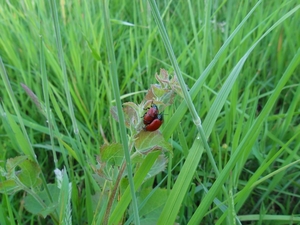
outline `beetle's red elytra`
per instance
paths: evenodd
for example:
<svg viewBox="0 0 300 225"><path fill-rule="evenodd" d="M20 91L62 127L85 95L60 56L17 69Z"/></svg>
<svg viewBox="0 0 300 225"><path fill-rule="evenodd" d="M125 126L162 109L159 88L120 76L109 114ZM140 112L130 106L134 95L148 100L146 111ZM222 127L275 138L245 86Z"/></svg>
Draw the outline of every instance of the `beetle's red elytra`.
<svg viewBox="0 0 300 225"><path fill-rule="evenodd" d="M151 107L148 110L144 115L143 119L144 125L148 125L152 123L154 119L155 120L157 118L159 113L158 108L155 104L152 103Z"/></svg>
<svg viewBox="0 0 300 225"><path fill-rule="evenodd" d="M145 126L144 130L149 131L154 131L158 129L160 129L158 128L162 125L163 121L163 116L162 114L158 114L156 119L155 119L149 124Z"/></svg>

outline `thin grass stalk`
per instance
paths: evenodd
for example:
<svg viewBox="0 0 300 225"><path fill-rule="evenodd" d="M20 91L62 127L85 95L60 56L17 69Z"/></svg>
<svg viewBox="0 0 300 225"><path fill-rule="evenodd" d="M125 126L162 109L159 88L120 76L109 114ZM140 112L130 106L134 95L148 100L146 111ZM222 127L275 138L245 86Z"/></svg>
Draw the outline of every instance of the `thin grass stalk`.
<svg viewBox="0 0 300 225"><path fill-rule="evenodd" d="M53 158L54 160L55 167L58 168L57 161L58 163L56 152L54 149L55 149L54 140L54 134L52 125L53 123L52 119L53 120L50 107L48 85L48 81L47 77L45 61L44 52L43 40L43 36L41 34L40 39L40 61L42 80L42 84L44 97L45 105L45 114L49 131L50 140ZM42 25L41 28L39 29L42 29Z"/></svg>
<svg viewBox="0 0 300 225"><path fill-rule="evenodd" d="M120 131L121 139L123 146L125 158L128 177L132 199L133 209L135 221L135 224L138 225L140 224L138 208L137 201L132 173L130 154L129 149L126 131L125 123L120 95L117 70L117 65L114 52L112 32L111 30L109 10L108 7L108 0L102 0L102 17L103 17L106 34L105 36L108 56L110 66L110 70L113 90L116 103L119 120Z"/></svg>
<svg viewBox="0 0 300 225"><path fill-rule="evenodd" d="M56 37L56 41L58 53L58 57L59 59L63 77L64 81L64 88L67 99L68 106L70 115L72 122L73 130L75 134L78 134L78 129L77 122L75 118L73 107L73 105L70 93L68 79L66 70L66 66L65 64L63 51L62 44L60 29L59 25L58 18L56 3L54 0L50 1L52 15L55 31Z"/></svg>
<svg viewBox="0 0 300 225"><path fill-rule="evenodd" d="M73 131L75 135L76 139L76 142L72 141L71 143L73 148L78 154L79 158L79 162L82 166L85 165L83 157L83 152L81 147L83 147L78 143L82 142L80 140L78 125L75 117L73 104L70 92L69 85L64 58L60 29L56 4L55 0L51 0L50 3L52 16L54 25L58 55L59 60L62 72L62 74L64 82L64 88L67 100L69 112L72 123Z"/></svg>

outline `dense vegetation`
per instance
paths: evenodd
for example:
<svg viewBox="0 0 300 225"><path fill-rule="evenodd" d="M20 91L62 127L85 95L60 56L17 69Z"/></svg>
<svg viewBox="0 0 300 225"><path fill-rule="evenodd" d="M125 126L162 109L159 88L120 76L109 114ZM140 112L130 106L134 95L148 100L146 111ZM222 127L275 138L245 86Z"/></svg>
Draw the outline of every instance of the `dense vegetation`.
<svg viewBox="0 0 300 225"><path fill-rule="evenodd" d="M153 0L145 1L30 1L1 1L0 62L0 112L1 116L0 131L0 224L229 224L300 224L299 188L300 110L300 33L299 29L300 7L298 0L222 1L157 1L157 6ZM154 102L164 117L164 124L154 132L144 131L143 115Z"/></svg>

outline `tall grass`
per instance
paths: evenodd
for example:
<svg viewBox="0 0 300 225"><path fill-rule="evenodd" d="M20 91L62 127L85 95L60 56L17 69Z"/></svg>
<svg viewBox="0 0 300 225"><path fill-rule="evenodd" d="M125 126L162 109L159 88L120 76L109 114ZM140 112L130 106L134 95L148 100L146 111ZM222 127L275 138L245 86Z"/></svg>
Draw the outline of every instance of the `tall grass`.
<svg viewBox="0 0 300 225"><path fill-rule="evenodd" d="M59 1L25 1L21 3L12 1L1 1L0 64L0 110L1 114L0 133L0 166L2 175L0 181L0 224L61 224L65 223L82 224L246 224L299 224L299 154L300 74L299 4L297 0L280 1L148 1ZM163 102L159 106L164 109L164 123L159 131L141 137L133 125L124 132L117 120L127 121L126 106L135 103L142 117L144 108L142 102L154 83L158 83L154 74L160 73L160 68L165 68L172 77L175 73L182 84L172 102ZM167 149L170 142L173 151L151 151L137 154L137 137L144 138L144 143L157 145ZM122 111L114 111L114 106L120 104L120 99L123 104L125 119L121 117ZM103 17L103 7L107 4L110 16ZM163 99L153 99L159 103Z"/></svg>

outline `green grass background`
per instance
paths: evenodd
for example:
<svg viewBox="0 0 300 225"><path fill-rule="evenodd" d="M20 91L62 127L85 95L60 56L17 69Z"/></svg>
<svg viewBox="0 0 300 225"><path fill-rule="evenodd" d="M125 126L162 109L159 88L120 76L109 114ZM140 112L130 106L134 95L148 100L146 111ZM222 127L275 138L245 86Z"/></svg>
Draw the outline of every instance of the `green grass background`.
<svg viewBox="0 0 300 225"><path fill-rule="evenodd" d="M6 160L24 154L38 163L41 169L43 184L55 183L54 168L65 168L69 182L72 182L71 211L73 224L102 224L105 216L106 201L100 198L97 211L92 200L98 194L104 196L104 190L112 191L113 186L103 188L93 178L93 165L102 145L110 143L123 143L122 135L127 137L111 115L110 110L116 103L115 95L122 103L131 102L139 104L152 84L157 83L154 76L162 67L173 74L177 63L180 70L175 73L183 78L190 91L191 99L176 97L174 102L165 111L165 122L161 129L163 136L173 145L173 155L165 153L169 160L167 168L146 184L140 186L133 201L129 206L116 198L112 207L112 216L119 214L122 222L110 218L108 224L154 224L212 224L298 224L300 220L299 191L300 103L300 57L299 4L298 0L272 1L157 1L157 6L166 30L165 34L157 28L159 17L153 13L153 1L55 1L25 1L1 1L0 8L1 22L0 41L1 72L0 91L1 95L0 154L0 167L5 168ZM10 195L2 192L0 206L0 224L62 224L55 215L44 218L28 212L24 207L23 198L29 193L23 190ZM23 89L21 83L33 91L42 104L38 107ZM154 211L153 197L158 199L167 196ZM141 215L147 211L152 211L151 220L145 220ZM109 12L108 28L104 14L107 3ZM158 156L149 154L144 162L146 167L146 159L155 161ZM204 126L194 123L198 115ZM133 167L133 175L139 174L138 168ZM171 49L175 54L174 60L168 53ZM119 189L130 188L125 182ZM113 80L118 77L119 87ZM172 46L167 46L164 40L169 41ZM112 51L114 59L109 58ZM201 136L202 131L206 139Z"/></svg>

